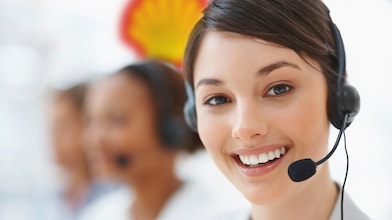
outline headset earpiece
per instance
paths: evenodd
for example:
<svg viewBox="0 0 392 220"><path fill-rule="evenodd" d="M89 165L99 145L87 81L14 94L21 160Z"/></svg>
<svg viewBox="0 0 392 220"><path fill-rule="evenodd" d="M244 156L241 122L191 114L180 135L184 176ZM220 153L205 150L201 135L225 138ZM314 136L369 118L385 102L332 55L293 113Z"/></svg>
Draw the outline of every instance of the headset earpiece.
<svg viewBox="0 0 392 220"><path fill-rule="evenodd" d="M332 125L338 129L341 129L342 123L346 114L348 114L348 116L344 129L348 127L352 122L359 111L360 107L360 98L359 94L355 88L347 83L345 79L346 75L346 64L345 51L343 41L339 30L335 24L332 24L332 31L335 43L336 44L337 58L338 61L336 70L337 74L336 90L334 91L331 109L329 109L329 119Z"/></svg>
<svg viewBox="0 0 392 220"><path fill-rule="evenodd" d="M345 127L346 128L351 124L354 119L354 118L359 111L360 107L360 99L359 94L355 88L353 86L349 85L344 85L339 93L337 93L333 104L333 111L334 111L330 116L330 120L333 125L338 129L341 129L342 123L346 114L348 114L348 116Z"/></svg>
<svg viewBox="0 0 392 220"><path fill-rule="evenodd" d="M185 120L188 126L192 131L197 132L197 120L195 104L195 99L193 90L189 82L185 81L185 87L187 96L187 100L184 106L184 114Z"/></svg>
<svg viewBox="0 0 392 220"><path fill-rule="evenodd" d="M162 127L160 129L161 138L165 144L165 146L171 149L179 149L177 148L187 147L186 144L188 144L189 134L190 131L188 130L182 121L178 120L173 117L167 119L162 123Z"/></svg>
<svg viewBox="0 0 392 220"><path fill-rule="evenodd" d="M162 65L167 65L163 63L159 64L152 62L146 62L134 66L135 72L145 76L151 83L153 91L156 96L158 121L158 131L161 139L164 144L164 146L170 149L176 149L187 148L188 146L191 135L191 131L187 127L185 123L180 118L175 115L175 111L174 106L175 105L172 93L171 95L169 78L166 77L168 73L164 68L175 68L168 65L166 66L159 66Z"/></svg>

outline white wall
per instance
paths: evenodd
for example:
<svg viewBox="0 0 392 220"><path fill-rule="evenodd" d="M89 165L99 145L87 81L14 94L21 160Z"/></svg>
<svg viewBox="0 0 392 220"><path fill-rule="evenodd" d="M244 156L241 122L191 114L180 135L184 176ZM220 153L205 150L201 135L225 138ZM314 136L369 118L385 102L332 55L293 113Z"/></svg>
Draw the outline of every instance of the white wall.
<svg viewBox="0 0 392 220"><path fill-rule="evenodd" d="M125 0L70 0L64 1L42 0L0 0L0 219L27 219L31 211L30 201L35 195L56 187L58 180L50 158L50 151L46 140L43 87L51 83L61 86L72 81L92 75L110 72L124 64L134 60L133 53L123 46L116 35L118 14ZM390 147L392 143L392 96L390 90L392 67L392 42L392 1L380 0L329 0L325 2L330 8L335 22L341 30L346 46L349 80L361 93L361 110L351 127L347 129L347 142L350 155L350 170L346 189L362 209L374 219L392 219L392 212L389 208L392 203L392 163L389 157ZM340 183L343 179L345 159L342 144L331 161L333 175ZM335 138L333 130L331 137L331 143ZM199 157L202 162L206 157ZM204 181L212 179L208 176Z"/></svg>

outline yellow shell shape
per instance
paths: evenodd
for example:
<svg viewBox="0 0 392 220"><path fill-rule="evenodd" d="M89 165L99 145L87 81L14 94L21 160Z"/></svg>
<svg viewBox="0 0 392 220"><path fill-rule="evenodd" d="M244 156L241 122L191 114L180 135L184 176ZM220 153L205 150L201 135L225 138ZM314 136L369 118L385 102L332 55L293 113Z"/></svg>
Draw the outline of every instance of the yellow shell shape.
<svg viewBox="0 0 392 220"><path fill-rule="evenodd" d="M155 58L165 60L177 65L182 63L183 54L188 36L193 26L202 15L202 11L207 4L207 0L134 0L127 7L123 16L122 25L122 37L124 41L136 51L138 55L142 57Z"/></svg>

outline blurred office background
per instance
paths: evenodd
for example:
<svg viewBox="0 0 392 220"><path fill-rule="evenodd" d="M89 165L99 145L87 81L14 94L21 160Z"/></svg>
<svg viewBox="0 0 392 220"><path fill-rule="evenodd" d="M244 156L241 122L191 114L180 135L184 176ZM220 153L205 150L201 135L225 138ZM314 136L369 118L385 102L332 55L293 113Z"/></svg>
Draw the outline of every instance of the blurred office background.
<svg viewBox="0 0 392 220"><path fill-rule="evenodd" d="M136 59L134 53L119 40L118 31L119 16L127 0L0 0L0 220L28 220L35 207L35 199L58 188L61 179L52 161L52 154L47 138L45 107L45 88L49 85L64 87L72 83L89 77L112 72L123 65ZM361 95L361 110L355 121L346 132L348 149L350 156L350 168L346 189L361 208L374 219L392 219L392 161L390 157L392 142L392 93L390 89L392 69L392 28L392 0L325 0L331 11L332 16L342 33L346 47L349 82L357 88ZM217 171L208 167L213 163L204 155L199 155L193 159L193 165L187 164L184 169L192 169L196 177L205 183L216 181L220 184L228 184ZM345 158L343 144L332 157L331 167L333 175L339 183L344 179ZM219 194L234 197L239 196L228 185L220 188L226 192ZM335 140L336 131L331 129L331 142Z"/></svg>

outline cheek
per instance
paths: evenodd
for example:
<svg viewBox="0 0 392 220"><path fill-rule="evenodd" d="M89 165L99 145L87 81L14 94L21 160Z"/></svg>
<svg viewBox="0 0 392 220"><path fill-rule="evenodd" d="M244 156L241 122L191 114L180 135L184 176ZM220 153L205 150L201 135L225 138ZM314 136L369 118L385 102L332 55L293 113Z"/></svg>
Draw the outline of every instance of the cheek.
<svg viewBox="0 0 392 220"><path fill-rule="evenodd" d="M159 131L156 127L155 119L149 115L141 115L136 119L128 124L118 136L118 142L125 143L124 147L126 147L134 152L139 151L143 153L148 151L152 147L154 148L161 145L161 141Z"/></svg>
<svg viewBox="0 0 392 220"><path fill-rule="evenodd" d="M72 128L62 132L64 133L60 135L56 141L58 145L60 148L61 152L66 154L70 156L72 156L72 154L78 153L77 151L78 149L81 145L81 130L74 129L73 131Z"/></svg>
<svg viewBox="0 0 392 220"><path fill-rule="evenodd" d="M141 146L151 145L151 143L155 143L154 146L158 143L160 143L160 139L159 130L156 123L155 124L155 119L150 115L145 115L142 117L140 117L138 121L136 121L134 125L133 124L131 129L130 127L129 138L130 139L129 141L137 144Z"/></svg>
<svg viewBox="0 0 392 220"><path fill-rule="evenodd" d="M103 135L103 139L105 143L109 146L116 147L123 146L126 142L127 144L127 139L129 139L129 134L127 127L123 126L120 127L109 129L105 132L107 133Z"/></svg>
<svg viewBox="0 0 392 220"><path fill-rule="evenodd" d="M73 139L71 144L72 144L74 150L79 150L79 149L83 142L83 136L82 136L84 131L80 128L78 128L74 130L72 135L72 139Z"/></svg>
<svg viewBox="0 0 392 220"><path fill-rule="evenodd" d="M217 158L224 152L224 148L227 138L231 138L228 136L230 133L228 127L224 124L220 122L214 117L206 115L200 112L200 118L198 114L198 129L200 138L202 142L206 149L212 157L212 159L218 164Z"/></svg>
<svg viewBox="0 0 392 220"><path fill-rule="evenodd" d="M281 119L275 120L281 123L278 127L284 130L284 133L290 136L294 143L298 157L316 157L313 159L317 159L324 154L327 149L329 130L329 123L326 109L326 98L324 99L306 98L292 106L290 110L285 114L281 114ZM322 96L313 96L316 97L324 97Z"/></svg>

